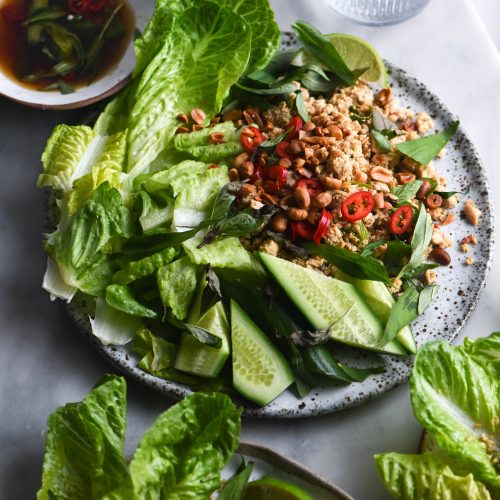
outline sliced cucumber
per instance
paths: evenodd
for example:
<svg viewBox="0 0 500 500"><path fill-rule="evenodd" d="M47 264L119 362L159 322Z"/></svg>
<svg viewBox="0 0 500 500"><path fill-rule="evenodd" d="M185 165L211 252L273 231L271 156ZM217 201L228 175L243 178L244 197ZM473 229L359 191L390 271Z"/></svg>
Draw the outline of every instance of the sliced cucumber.
<svg viewBox="0 0 500 500"><path fill-rule="evenodd" d="M383 336L384 328L382 324L371 311L360 294L351 284L323 275L316 271L308 269L283 259L260 253L262 261L266 267L285 291L314 327L318 329L324 329L330 326L330 337L334 340L358 347L388 354L399 355L407 354L405 350L397 341L393 341L380 348L380 342Z"/></svg>
<svg viewBox="0 0 500 500"><path fill-rule="evenodd" d="M294 382L294 376L285 358L272 343L269 339L246 314L235 301L231 299L231 329L233 373L233 384L235 389L250 400L260 405L265 405L272 401Z"/></svg>
<svg viewBox="0 0 500 500"><path fill-rule="evenodd" d="M336 276L339 279L353 285L363 297L377 318L385 325L389 317L392 307L396 302L387 288L382 282L358 279L349 276L341 271L337 271ZM414 337L409 325L400 330L396 338L411 354L416 354L417 348Z"/></svg>
<svg viewBox="0 0 500 500"><path fill-rule="evenodd" d="M218 302L205 313L196 323L197 325L222 339L222 344L219 349L205 345L200 342L191 335L184 333L182 336L179 348L175 360L174 367L179 370L192 374L207 378L212 378L218 375L226 361L230 353L229 340L229 326L225 312L222 303Z"/></svg>

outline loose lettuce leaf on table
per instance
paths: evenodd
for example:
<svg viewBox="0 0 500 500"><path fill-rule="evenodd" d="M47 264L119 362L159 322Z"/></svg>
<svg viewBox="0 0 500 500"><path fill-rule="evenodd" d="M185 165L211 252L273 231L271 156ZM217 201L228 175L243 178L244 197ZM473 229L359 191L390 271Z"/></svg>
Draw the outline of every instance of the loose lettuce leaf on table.
<svg viewBox="0 0 500 500"><path fill-rule="evenodd" d="M388 490L397 498L407 500L434 500L438 499L461 500L490 500L491 496L484 484L474 479L473 474L456 475L447 464L437 457L431 454L417 455L407 455L394 453L375 455L376 466Z"/></svg>
<svg viewBox="0 0 500 500"><path fill-rule="evenodd" d="M46 438L46 447L43 466L42 485L37 495L38 500L50 500L54 498L89 499L101 499L129 476L124 456L126 389L125 381L122 377L105 376L82 402L68 404L55 411L48 419L48 430Z"/></svg>

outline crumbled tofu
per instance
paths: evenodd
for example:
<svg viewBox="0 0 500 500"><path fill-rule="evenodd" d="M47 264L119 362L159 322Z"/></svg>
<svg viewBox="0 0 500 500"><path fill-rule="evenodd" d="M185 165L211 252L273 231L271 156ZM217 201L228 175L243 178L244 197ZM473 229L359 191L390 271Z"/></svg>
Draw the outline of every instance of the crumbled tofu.
<svg viewBox="0 0 500 500"><path fill-rule="evenodd" d="M435 270L433 269L429 269L424 272L424 279L426 284L429 285L436 282L437 278L437 275Z"/></svg>
<svg viewBox="0 0 500 500"><path fill-rule="evenodd" d="M420 135L422 135L426 133L432 129L434 125L433 121L429 115L427 113L423 112L419 112L417 115L416 122L417 130Z"/></svg>
<svg viewBox="0 0 500 500"><path fill-rule="evenodd" d="M469 266L473 265L475 261L476 260L472 257L467 257L465 260L465 264Z"/></svg>

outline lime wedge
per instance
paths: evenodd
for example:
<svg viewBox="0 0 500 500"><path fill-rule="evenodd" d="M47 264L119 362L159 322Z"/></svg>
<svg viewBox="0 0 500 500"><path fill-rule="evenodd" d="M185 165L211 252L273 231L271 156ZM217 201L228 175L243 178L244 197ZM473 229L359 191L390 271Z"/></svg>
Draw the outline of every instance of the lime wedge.
<svg viewBox="0 0 500 500"><path fill-rule="evenodd" d="M326 36L331 42L344 60L349 69L354 70L364 68L369 68L359 77L365 80L371 82L377 83L384 87L387 86L386 73L385 65L380 55L374 47L364 40L353 35L345 34L330 34Z"/></svg>
<svg viewBox="0 0 500 500"><path fill-rule="evenodd" d="M386 70L385 65L380 55L373 46L364 40L353 35L345 34L328 34L324 35L329 39L341 56L350 70L367 69L359 78L369 82L377 83L383 87L387 87ZM324 69L328 69L316 60L301 48L290 63L295 66L302 66L306 64L313 63L319 65Z"/></svg>
<svg viewBox="0 0 500 500"><path fill-rule="evenodd" d="M311 496L303 490L295 485L273 478L264 478L259 480L253 481L248 484L245 496L245 500L313 500Z"/></svg>

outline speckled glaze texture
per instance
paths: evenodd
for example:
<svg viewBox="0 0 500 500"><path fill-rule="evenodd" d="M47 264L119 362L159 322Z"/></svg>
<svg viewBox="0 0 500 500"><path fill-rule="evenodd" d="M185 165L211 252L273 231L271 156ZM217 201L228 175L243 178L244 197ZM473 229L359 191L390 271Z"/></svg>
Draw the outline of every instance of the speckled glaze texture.
<svg viewBox="0 0 500 500"><path fill-rule="evenodd" d="M464 218L462 202L454 209L458 219L446 228L453 242L453 248L449 249L452 260L450 267L442 267L437 270L440 287L437 296L426 311L411 325L419 346L433 340L445 340L451 342L460 331L475 307L485 283L492 259L494 240L493 210L486 174L475 148L463 130L459 129L447 147L447 155L442 159L435 160L435 166L448 180L447 189L455 191L471 190L461 200L471 198L482 212L481 224L475 228ZM339 358L353 365L363 367L383 364L386 369L385 373L369 377L365 382L344 386L331 384L318 387L303 399L299 399L292 389L287 390L266 407L258 407L235 395L235 401L243 405L247 416L281 418L298 418L329 413L359 405L380 395L399 384L408 380L412 365L412 358L403 359L375 354L338 345L336 351ZM179 399L192 392L188 387L149 375L138 368L136 359L128 347L103 346L92 336L87 315L82 312L82 304L74 302L68 306L70 314L83 331L105 357L130 376L172 398ZM456 118L437 97L415 78L390 63L386 62L389 82L402 104L416 111L426 111L433 118L436 128L442 130ZM460 241L471 233L477 236L479 244L472 246L469 254L462 253L459 248ZM283 36L283 48L290 48L296 45L293 35L286 32ZM473 266L464 265L466 256L474 256L475 262Z"/></svg>

